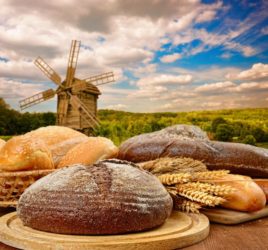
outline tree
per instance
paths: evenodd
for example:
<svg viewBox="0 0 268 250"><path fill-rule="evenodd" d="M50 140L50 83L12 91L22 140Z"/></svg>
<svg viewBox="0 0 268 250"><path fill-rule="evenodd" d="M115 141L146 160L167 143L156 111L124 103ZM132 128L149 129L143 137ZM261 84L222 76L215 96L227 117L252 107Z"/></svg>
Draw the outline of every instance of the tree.
<svg viewBox="0 0 268 250"><path fill-rule="evenodd" d="M264 142L266 138L265 137L265 130L264 132L261 128L257 127L258 128L254 128L251 132L253 136L257 142Z"/></svg>
<svg viewBox="0 0 268 250"><path fill-rule="evenodd" d="M256 140L254 136L252 135L248 135L244 138L243 143L252 145L256 145Z"/></svg>
<svg viewBox="0 0 268 250"><path fill-rule="evenodd" d="M227 124L227 122L224 118L220 117L215 118L212 122L211 126L212 132L213 132L215 133L217 129L217 127L221 124Z"/></svg>
<svg viewBox="0 0 268 250"><path fill-rule="evenodd" d="M226 124L219 124L217 127L215 137L217 140L224 141L232 141L233 133L233 129L230 125Z"/></svg>

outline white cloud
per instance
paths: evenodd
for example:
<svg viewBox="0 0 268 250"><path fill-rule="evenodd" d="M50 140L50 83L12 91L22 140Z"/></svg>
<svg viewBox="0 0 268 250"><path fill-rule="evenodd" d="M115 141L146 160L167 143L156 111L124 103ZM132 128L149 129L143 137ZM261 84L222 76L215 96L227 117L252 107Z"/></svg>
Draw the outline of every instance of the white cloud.
<svg viewBox="0 0 268 250"><path fill-rule="evenodd" d="M208 92L223 91L230 88L231 87L237 86L232 82L228 81L224 81L226 82L221 82L206 84L200 86L196 88L195 89L196 92Z"/></svg>
<svg viewBox="0 0 268 250"><path fill-rule="evenodd" d="M192 82L192 76L188 74L189 75L177 75L179 76L174 75L160 74L158 75L157 75L145 77L141 79L137 82L137 86L141 86L160 85L168 85L172 84L175 85L188 84Z"/></svg>
<svg viewBox="0 0 268 250"><path fill-rule="evenodd" d="M174 62L182 57L181 56L179 53L173 53L175 54L167 55L166 55L162 57L161 58L160 60L165 63L170 63Z"/></svg>
<svg viewBox="0 0 268 250"><path fill-rule="evenodd" d="M226 75L227 80L228 79L245 80L259 80L263 79L268 78L268 64L257 63L252 66L251 69L246 70L239 73L235 75L229 74Z"/></svg>
<svg viewBox="0 0 268 250"><path fill-rule="evenodd" d="M127 105L121 104L115 104L113 105L109 105L105 108L107 109L118 110L123 110L127 108Z"/></svg>
<svg viewBox="0 0 268 250"><path fill-rule="evenodd" d="M212 10L207 10L209 11L205 11L199 14L200 15L196 18L196 22L201 23L203 22L207 22L214 19L215 15L216 15L216 11Z"/></svg>
<svg viewBox="0 0 268 250"><path fill-rule="evenodd" d="M268 26L265 27L261 29L261 33L265 35L268 35Z"/></svg>

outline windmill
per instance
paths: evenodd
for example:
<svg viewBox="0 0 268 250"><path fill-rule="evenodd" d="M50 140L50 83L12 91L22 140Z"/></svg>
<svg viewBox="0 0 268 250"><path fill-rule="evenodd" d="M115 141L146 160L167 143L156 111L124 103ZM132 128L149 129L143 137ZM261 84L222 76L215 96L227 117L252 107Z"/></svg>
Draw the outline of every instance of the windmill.
<svg viewBox="0 0 268 250"><path fill-rule="evenodd" d="M50 99L57 95L57 125L70 127L74 129L79 130L87 134L98 126L99 126L99 121L97 118L97 101L98 97L101 93L97 87L98 86L115 81L113 72L109 72L93 76L82 80L75 77L75 74L81 41L73 40L71 46L67 68L66 79L62 81L60 76L39 56L34 62L34 63L46 76L58 86L57 90L49 89L39 93L20 101L20 107L22 110L32 106Z"/></svg>

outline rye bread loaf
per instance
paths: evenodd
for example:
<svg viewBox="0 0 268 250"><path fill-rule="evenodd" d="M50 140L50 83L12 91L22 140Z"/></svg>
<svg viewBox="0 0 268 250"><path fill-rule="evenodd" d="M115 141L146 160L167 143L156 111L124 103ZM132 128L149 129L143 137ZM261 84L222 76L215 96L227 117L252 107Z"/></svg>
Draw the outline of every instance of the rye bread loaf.
<svg viewBox="0 0 268 250"><path fill-rule="evenodd" d="M115 234L140 231L153 228L163 224L166 219L170 214L172 209L172 200L168 193L156 177L144 170L139 169L138 167L129 163L116 160L106 160L90 166L78 164L58 170L49 175L44 177L36 182L26 190L20 198L17 208L18 215L24 225L40 230L56 233L67 234Z"/></svg>
<svg viewBox="0 0 268 250"><path fill-rule="evenodd" d="M140 162L152 160L157 158L169 156L170 157L188 157L202 161L210 170L219 169L228 169L233 173L252 176L253 177L268 177L268 150L245 144L211 141L205 136L203 131L194 126L181 125L177 125L156 132L135 136L122 143L119 149L119 154L117 158L134 162Z"/></svg>

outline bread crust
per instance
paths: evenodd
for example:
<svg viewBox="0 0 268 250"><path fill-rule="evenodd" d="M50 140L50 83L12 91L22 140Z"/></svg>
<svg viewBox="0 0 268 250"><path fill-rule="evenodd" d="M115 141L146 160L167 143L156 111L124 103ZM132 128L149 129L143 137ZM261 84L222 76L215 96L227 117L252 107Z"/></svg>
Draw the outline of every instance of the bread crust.
<svg viewBox="0 0 268 250"><path fill-rule="evenodd" d="M0 151L1 149L1 148L5 145L6 141L2 139L0 139Z"/></svg>
<svg viewBox="0 0 268 250"><path fill-rule="evenodd" d="M210 170L219 169L228 169L233 173L247 175L254 177L268 177L268 150L248 145L238 143L218 142L195 136L191 138L179 135L169 128L157 132L139 135L131 138L121 144L119 150L118 158L121 159L136 162L140 162L147 161L166 156L173 157L188 157L202 161Z"/></svg>
<svg viewBox="0 0 268 250"><path fill-rule="evenodd" d="M75 146L67 152L67 153L61 160L57 167L60 168L70 165L79 163L82 164L89 165L87 164L92 164L98 161L98 160L102 160L116 157L118 153L118 149L111 140L108 139L103 137L89 137L86 141Z"/></svg>
<svg viewBox="0 0 268 250"><path fill-rule="evenodd" d="M12 138L4 145L0 151L0 170L5 171L15 171L45 169L53 169L54 165L52 160L52 156L50 151L46 144L41 140L35 139L34 141L31 137L23 135L24 136L17 136Z"/></svg>
<svg viewBox="0 0 268 250"><path fill-rule="evenodd" d="M105 160L91 166L87 166L79 164L60 169L48 175L34 183L31 187L26 190L20 198L17 209L18 214L24 225L40 230L56 233L69 234L114 234L141 231L161 225L170 214L172 209L172 199L157 178L151 174L128 163L111 160Z"/></svg>

